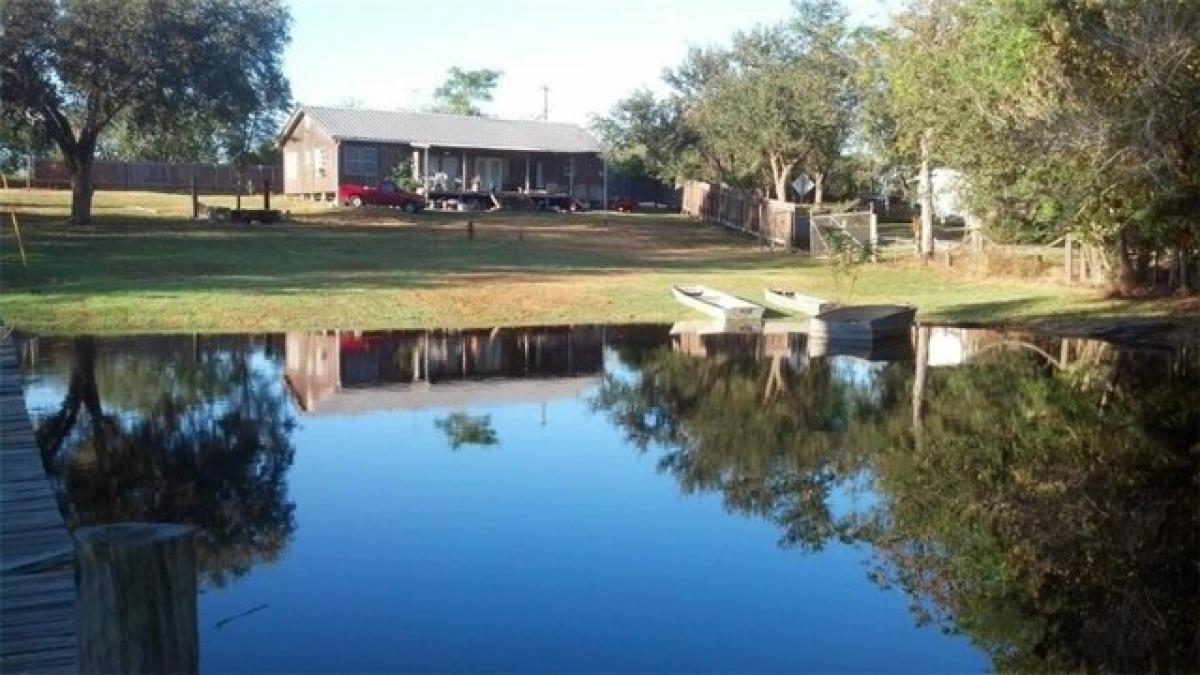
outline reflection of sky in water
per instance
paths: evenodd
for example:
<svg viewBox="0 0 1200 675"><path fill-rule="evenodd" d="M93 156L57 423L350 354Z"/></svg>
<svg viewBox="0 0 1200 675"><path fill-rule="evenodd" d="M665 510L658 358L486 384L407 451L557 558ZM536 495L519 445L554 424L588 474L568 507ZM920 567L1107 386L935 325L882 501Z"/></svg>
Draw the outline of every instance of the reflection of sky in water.
<svg viewBox="0 0 1200 675"><path fill-rule="evenodd" d="M288 475L288 496L296 505L296 533L280 560L259 566L222 588L207 587L200 599L201 667L211 672L423 670L468 671L594 670L599 671L979 671L987 662L963 639L915 627L902 592L882 590L867 579L863 551L832 541L817 555L780 548L778 528L759 518L730 512L719 493L682 494L676 482L656 467L657 452L637 454L604 414L591 411L586 395L512 404L499 399L469 406L466 413L489 416L499 444L452 451L434 422L456 409L387 410L353 415L307 415L296 411L295 462ZM867 476L856 476L831 497L835 513L862 511L874 504ZM51 374L31 380L29 407L49 411L60 404L66 383ZM834 360L837 379L867 389L880 365L842 356ZM637 376L607 349L603 361L606 372L628 381ZM282 367L258 351L249 363L280 383ZM217 622L264 604L267 608L217 627Z"/></svg>
<svg viewBox="0 0 1200 675"><path fill-rule="evenodd" d="M826 357L831 365L835 380L846 384L863 392L871 392L875 390L876 378L888 364L882 361L870 361L855 356L843 355Z"/></svg>

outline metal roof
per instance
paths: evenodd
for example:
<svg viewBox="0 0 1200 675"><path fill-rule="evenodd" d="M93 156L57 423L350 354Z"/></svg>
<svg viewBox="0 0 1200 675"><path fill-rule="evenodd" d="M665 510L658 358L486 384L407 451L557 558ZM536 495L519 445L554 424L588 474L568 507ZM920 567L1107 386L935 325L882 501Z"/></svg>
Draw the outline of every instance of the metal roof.
<svg viewBox="0 0 1200 675"><path fill-rule="evenodd" d="M307 115L335 140L398 143L420 146L573 153L598 153L601 149L599 143L588 131L575 124L522 120L510 120L486 117L355 109L315 106L301 106L285 126L284 137L288 135L302 115Z"/></svg>

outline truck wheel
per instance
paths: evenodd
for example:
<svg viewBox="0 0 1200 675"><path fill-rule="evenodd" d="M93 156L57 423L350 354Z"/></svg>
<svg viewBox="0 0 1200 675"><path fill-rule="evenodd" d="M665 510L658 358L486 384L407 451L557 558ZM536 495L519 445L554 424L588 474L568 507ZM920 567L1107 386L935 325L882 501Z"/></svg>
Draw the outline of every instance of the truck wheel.
<svg viewBox="0 0 1200 675"><path fill-rule="evenodd" d="M350 200L350 205L357 208L363 206L363 201L361 196L355 195Z"/></svg>

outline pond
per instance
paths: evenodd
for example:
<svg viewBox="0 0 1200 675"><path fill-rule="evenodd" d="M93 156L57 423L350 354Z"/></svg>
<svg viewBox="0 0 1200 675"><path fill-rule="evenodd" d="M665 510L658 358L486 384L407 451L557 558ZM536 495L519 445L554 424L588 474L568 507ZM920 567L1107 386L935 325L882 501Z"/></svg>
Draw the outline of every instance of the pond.
<svg viewBox="0 0 1200 675"><path fill-rule="evenodd" d="M700 323L675 326L582 326L476 331L328 332L246 335L20 337L27 398L41 450L69 527L135 520L188 523L196 529L200 666L208 672L451 671L980 671L992 669L1178 670L1196 666L1200 607L1200 351L952 328L917 328L911 340L866 353L822 353L798 333L720 334Z"/></svg>

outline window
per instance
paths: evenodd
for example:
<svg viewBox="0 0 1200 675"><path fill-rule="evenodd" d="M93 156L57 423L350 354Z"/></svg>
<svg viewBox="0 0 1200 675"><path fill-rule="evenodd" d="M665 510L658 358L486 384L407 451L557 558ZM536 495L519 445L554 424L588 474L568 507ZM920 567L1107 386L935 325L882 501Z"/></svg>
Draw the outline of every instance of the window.
<svg viewBox="0 0 1200 675"><path fill-rule="evenodd" d="M326 154L324 149L313 149L313 159L314 169L317 176L324 177L326 174Z"/></svg>
<svg viewBox="0 0 1200 675"><path fill-rule="evenodd" d="M378 157L377 148L372 146L346 146L344 158L345 173L350 176L372 178L378 177Z"/></svg>
<svg viewBox="0 0 1200 675"><path fill-rule="evenodd" d="M298 169L297 165L298 161L296 151L289 150L284 152L284 172L285 180L295 180L298 176Z"/></svg>

